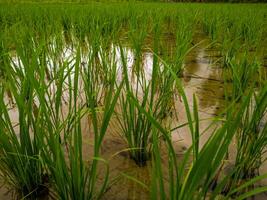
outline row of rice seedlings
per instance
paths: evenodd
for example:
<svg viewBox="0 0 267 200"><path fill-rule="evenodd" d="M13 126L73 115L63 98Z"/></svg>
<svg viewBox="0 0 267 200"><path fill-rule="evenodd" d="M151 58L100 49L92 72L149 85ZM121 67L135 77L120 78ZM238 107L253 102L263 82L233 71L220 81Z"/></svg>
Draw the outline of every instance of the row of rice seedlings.
<svg viewBox="0 0 267 200"><path fill-rule="evenodd" d="M233 51L230 48L230 52L225 51L225 57L230 54L231 55L225 64L226 68L224 71L226 104L232 104L236 107L240 107L241 102L246 99L248 94L251 90L255 90L259 91L259 95L257 92L250 96L249 101L244 109L244 113L241 120L234 139L236 142L236 152L233 173L231 173L227 184L225 184L223 192L230 196L236 196L246 192L252 188L244 187L240 191L230 192L230 190L243 184L244 182L252 180L259 175L258 171L261 164L262 164L261 159L263 155L266 143L264 123L264 118L266 111L266 88L262 88L262 83L264 86L264 78L262 75L262 70L260 62L258 60L257 56L253 55L253 58L250 58L248 51L240 56L237 51ZM228 121L231 115L235 115L235 111L230 111L226 112L226 120ZM255 182L252 181L251 187ZM247 194L243 194L244 198Z"/></svg>
<svg viewBox="0 0 267 200"><path fill-rule="evenodd" d="M4 27L11 27L19 22L24 26L30 26L38 34L44 34L48 37L57 34L63 30L66 36L71 32L76 38L83 40L87 37L94 35L94 31L97 26L100 29L103 36L117 35L125 27L131 29L131 21L137 22L138 19L144 19L143 23L149 18L153 19L154 16L173 26L177 23L177 18L185 18L186 24L195 23L193 16L198 16L201 20L198 19L198 22L202 22L204 32L208 33L214 41L222 42L226 36L232 39L237 39L246 44L254 47L258 45L263 46L258 42L263 40L264 26L264 22L263 17L265 13L261 8L255 15L254 7L249 8L243 8L236 13L235 6L219 8L213 5L204 7L186 6L182 5L175 7L167 5L158 8L155 4L142 6L138 4L108 5L98 4L100 5L90 4L86 4L84 8L76 4L72 9L67 5L60 6L58 5L47 5L40 7L34 4L28 5L21 5L24 9L18 13L16 7L13 8L8 5L4 5L1 11L1 22ZM191 8L192 14L185 12L187 8ZM9 8L10 12L5 12L5 7ZM214 8L214 12L209 11ZM138 6L139 10L135 10ZM152 11L154 7L156 11Z"/></svg>
<svg viewBox="0 0 267 200"><path fill-rule="evenodd" d="M225 68L231 68L231 63L238 59L243 60L243 58L238 58L244 54L249 58L252 57L253 59L256 55L258 61L264 59L264 45L262 45L258 42L265 40L262 36L264 31L261 27L263 26L263 20L257 20L261 16L254 16L250 14L250 19L246 17L241 20L235 19L231 19L226 20L225 24L232 23L232 24L229 28L226 24L226 28L222 28L225 32L222 38L218 47L220 50L222 58L222 66ZM244 24L248 24L253 23L249 31L250 35L255 34L252 36L241 36L244 31L240 28ZM250 39L246 38L249 37Z"/></svg>
<svg viewBox="0 0 267 200"><path fill-rule="evenodd" d="M243 10L243 8L236 12L234 8L223 9L219 11L217 10L213 12L209 12L205 11L204 13L204 17L202 22L202 26L205 33L211 38L213 42L217 42L223 46L233 42L241 44L247 48L251 51L251 50L255 51L256 49L263 48L264 45L261 43L266 39L263 37L265 31L263 27L265 26L264 18L265 12L264 10L260 10L256 13L249 9ZM206 9L209 10L209 8Z"/></svg>
<svg viewBox="0 0 267 200"><path fill-rule="evenodd" d="M231 100L230 104L234 104L238 107L240 103L252 88L259 87L264 83L261 65L259 61L261 55L257 55L257 52L253 53L250 52L252 43L258 47L256 48L262 48L254 41L261 39L260 34L248 39L246 35L241 36L242 31L238 30L234 33L230 32L233 28L237 28L239 24L235 24L227 33L223 39L222 47L222 55L224 71L226 101ZM251 164L245 157L246 150L251 150L253 149L248 147L249 143L243 142L243 138L247 138L247 141L250 141L249 137L252 135L258 135L253 130L246 131L242 131L250 121L250 115L257 114L253 113L256 109L255 101L251 97L250 102L253 101L253 106L248 103L245 108L243 117L240 123L241 125L237 130L235 141L237 141L236 152L237 150L236 160L233 172L229 177L229 182L224 185L223 193L227 193L229 198L232 195L239 195L250 189L246 187L234 192L229 192L233 188L239 186L245 182L259 175L257 173L258 168L262 163L260 162L262 155L265 152L260 148L264 148L263 146L266 146L264 137L254 137L255 144L258 142L264 145L259 147L258 151L252 152L259 156L255 160L250 157ZM266 107L262 101L259 107L263 106L262 115L258 109L258 114L262 117ZM255 119L254 124L262 124L262 119ZM227 122L233 113L227 113ZM247 52L240 56L239 52L241 50ZM247 194L243 194L243 198L245 198ZM244 23L247 19L246 19L241 22ZM248 177L244 174L249 174ZM250 131L251 134L247 134ZM242 42L242 47L240 44ZM253 56L251 60L251 55ZM258 189L262 191L263 189Z"/></svg>

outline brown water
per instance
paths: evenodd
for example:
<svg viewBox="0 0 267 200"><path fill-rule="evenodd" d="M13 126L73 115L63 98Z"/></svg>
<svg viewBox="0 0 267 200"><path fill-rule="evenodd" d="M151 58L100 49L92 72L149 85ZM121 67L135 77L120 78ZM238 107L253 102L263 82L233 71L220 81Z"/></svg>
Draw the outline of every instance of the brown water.
<svg viewBox="0 0 267 200"><path fill-rule="evenodd" d="M196 94L199 106L199 114L201 119L207 119L200 122L200 132L204 131L211 123L213 117L218 115L224 108L224 86L221 74L222 70L219 64L213 64L217 57L217 52L210 48L206 48L208 44L208 40L192 50L185 60L185 71L183 77L184 88L191 107L193 103L193 94ZM103 197L103 199L112 200L132 200L149 199L149 192L143 187L136 182L130 180L124 174L131 176L148 185L150 180L151 170L151 162L144 167L138 167L133 160L129 158L128 154L125 150L127 147L126 143L120 136L120 132L116 119L112 119L107 133L104 139L101 150L101 156L105 159L109 161L110 171L110 179L112 183ZM177 157L181 160L184 152L191 146L192 141L188 127L184 127L173 132L172 140ZM87 142L93 140L93 135L89 120L85 117L82 124L82 128L84 135L84 140L83 151L85 160L90 160L93 154L93 144ZM175 118L171 119L173 128L188 121L187 120L183 103L178 96L175 104L178 115L178 120ZM144 67L148 80L151 76L153 57L151 52L145 51L143 58ZM12 192L6 193L8 189L0 188L0 200L7 200L12 199ZM127 65L130 69L134 61L132 50L126 47L127 55ZM167 150L162 146L162 156L163 170L167 173ZM210 129L201 136L200 141L201 147L207 140L214 129ZM103 179L102 175L106 165L99 163L99 182ZM15 107L10 113L15 125L18 117ZM261 173L267 172L267 163L264 163L261 168ZM197 35L193 42L196 43L202 40L202 36ZM172 39L168 38L168 48L172 50ZM71 57L71 51L66 50L65 57ZM266 199L267 196L261 195L256 199ZM234 152L228 163L231 164L234 158ZM265 179L261 184L267 184ZM115 56L119 60L119 53Z"/></svg>

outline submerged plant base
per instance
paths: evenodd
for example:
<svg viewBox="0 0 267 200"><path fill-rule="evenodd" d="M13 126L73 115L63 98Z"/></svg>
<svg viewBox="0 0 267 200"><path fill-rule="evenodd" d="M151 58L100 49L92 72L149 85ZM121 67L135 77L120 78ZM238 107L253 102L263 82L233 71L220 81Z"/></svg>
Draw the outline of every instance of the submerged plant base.
<svg viewBox="0 0 267 200"><path fill-rule="evenodd" d="M47 174L44 174L42 178L42 183L38 185L32 187L32 191L29 191L29 187L28 189L27 186L24 186L19 192L19 199L24 198L29 199L33 199L46 198L49 194L49 190L48 186L49 178Z"/></svg>
<svg viewBox="0 0 267 200"><path fill-rule="evenodd" d="M146 152L141 150L137 151L135 151L131 153L130 154L130 158L134 160L136 164L140 167L143 167L147 165L147 161L149 161L151 157L151 153Z"/></svg>
<svg viewBox="0 0 267 200"><path fill-rule="evenodd" d="M230 179L228 184L226 184L221 193L224 196L228 196L231 191L233 188L237 188L241 186L242 184L246 183L247 180L243 179L233 180L235 179ZM243 193L247 192L252 188L254 187L252 186L248 187L250 188L245 188L240 192L241 191L233 193L229 196L234 199L239 195Z"/></svg>
<svg viewBox="0 0 267 200"><path fill-rule="evenodd" d="M260 175L258 169L254 169L254 170L245 171L245 170L241 172L236 172L231 175L229 174L224 174L230 176L228 182L229 183L226 183L221 193L224 196L228 196L230 193L230 197L235 199L236 197L253 189L254 185L251 185L247 187L245 187L240 191L233 193L230 192L235 188L237 188L244 184L250 180ZM210 189L212 190L216 188L216 187L212 188ZM233 165L232 167L234 167ZM217 181L216 182L217 184Z"/></svg>

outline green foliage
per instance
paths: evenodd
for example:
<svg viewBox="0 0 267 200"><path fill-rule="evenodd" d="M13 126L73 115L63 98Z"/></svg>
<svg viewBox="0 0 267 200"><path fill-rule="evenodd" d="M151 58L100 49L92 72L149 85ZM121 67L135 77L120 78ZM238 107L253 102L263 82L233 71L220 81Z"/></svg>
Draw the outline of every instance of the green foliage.
<svg viewBox="0 0 267 200"><path fill-rule="evenodd" d="M266 79L263 65L266 54L266 22L267 10L264 4L244 4L240 5L220 4L186 4L127 2L110 3L79 1L72 1L72 4L58 2L10 4L10 1L0 6L0 173L8 185L18 192L19 197L33 199L49 194L57 199L100 199L108 188L110 172L108 162L102 159L101 146L110 126L111 119L118 122L120 136L124 139L131 158L140 166L146 166L148 159L152 160L153 166L152 175L148 189L152 199L215 199L223 195L224 199L237 198L242 199L266 191L266 187L251 189L254 184L265 177L256 173L263 161L263 156L266 146L266 122L264 118L266 114ZM201 116L196 95L189 101L181 79L187 66L187 54L198 46L193 39L199 35L204 38L219 54L216 64L221 65L223 73L226 105L223 113L213 119L209 127L220 124L201 148L200 141L202 133L200 128ZM181 159L177 159L172 140L172 132L187 125L193 144ZM237 152L233 172L218 179L230 145L235 139ZM179 111L174 106L179 103L184 105L187 122L175 128L170 125ZM167 147L168 171L164 173L161 146ZM146 55L150 55L151 62L147 68L145 61ZM129 176L124 176L143 185L141 181ZM90 126L89 131L85 132L82 126ZM164 41L171 38L169 46Z"/></svg>

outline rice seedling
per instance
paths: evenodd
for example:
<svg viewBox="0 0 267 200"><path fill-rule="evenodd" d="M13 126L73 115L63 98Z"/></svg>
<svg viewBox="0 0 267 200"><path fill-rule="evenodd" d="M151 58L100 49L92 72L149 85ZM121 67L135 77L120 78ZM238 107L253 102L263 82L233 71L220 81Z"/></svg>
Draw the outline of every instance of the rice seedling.
<svg viewBox="0 0 267 200"><path fill-rule="evenodd" d="M219 26L221 25L222 21L221 16L218 14L211 14L205 13L204 19L203 22L203 26L204 32L210 36L213 41L214 41L218 40L219 34Z"/></svg>
<svg viewBox="0 0 267 200"><path fill-rule="evenodd" d="M173 97L173 81L164 68L158 61L157 56L153 56L153 64L151 73L151 77L147 75L147 69L142 69L142 59L137 57L141 56L141 48L136 48L135 56L137 56L136 60L134 63L133 70L129 74L125 54L121 46L120 51L122 62L122 71L125 82L125 86L122 94L119 99L119 103L120 109L117 117L123 136L127 142L130 150L130 157L140 166L146 166L146 161L150 159L152 138L151 137L152 129L151 122L131 103L127 97L127 95L133 95L138 99L143 107L153 113L157 120L163 123L163 120L167 117L167 112L173 110L173 104L169 102ZM158 30L159 26L155 25L154 30L154 45L153 50L158 51L158 43L157 39L159 34Z"/></svg>
<svg viewBox="0 0 267 200"><path fill-rule="evenodd" d="M221 46L222 50L221 49L222 59L222 66L225 68L231 68L231 64L237 55L241 47L238 40L236 40L232 41L231 37L225 37L223 41Z"/></svg>
<svg viewBox="0 0 267 200"><path fill-rule="evenodd" d="M225 73L224 78L227 79L225 80L230 79L231 83L231 87L225 90L226 98L229 99L229 98L233 100L234 101L239 101L243 95L245 95L247 90L252 87L254 87L254 85L256 81L254 80L257 75L260 74L260 64L257 60L255 57L255 59L251 61L247 58L247 54L244 54L239 61L237 58L230 62L229 64L230 69L226 70ZM257 81L261 82L261 79Z"/></svg>
<svg viewBox="0 0 267 200"><path fill-rule="evenodd" d="M101 144L107 129L123 84L121 84L117 87L115 80L116 76L115 71L110 75L110 83L106 88L106 94L102 107L96 106L96 101L97 87L93 84L99 84L93 79L94 74L81 71L79 67L85 67L81 65L81 51L78 49L75 55L76 59L73 66L66 63L58 68L59 70L54 79L58 80L56 92L52 98L56 99L55 106L49 105L46 107L48 115L45 117L48 124L49 135L47 135L48 146L45 151L45 160L52 177L53 177L56 194L60 199L91 199L100 198L103 194L107 186L109 173L108 166L104 176L104 181L100 187L96 185L98 174L98 162L101 161L100 156L100 150ZM94 135L92 159L89 154L85 156L83 151L84 141L83 136L90 133L83 133L81 128L82 120L87 117L91 120ZM68 87L68 107L67 116L62 116L62 109L65 109L62 103L63 85L67 83ZM79 93L79 81L82 77L86 100L86 102L82 102L78 99L82 96ZM71 67L74 71L74 80L70 77L72 72ZM98 67L90 64L86 67ZM49 113L56 117L51 119ZM64 134L64 143L61 142ZM102 117L101 121L98 120L101 115ZM46 103L43 96L44 104ZM66 75L63 71L67 71ZM84 156L88 159L84 160Z"/></svg>
<svg viewBox="0 0 267 200"><path fill-rule="evenodd" d="M261 165L266 160L262 158L264 153L266 145L266 86L253 94L249 100L249 102L245 108L243 116L240 123L240 126L237 131L236 136L236 150L236 154L234 166L235 170L231 177L229 184L225 190L228 190L234 186L238 186L244 182L252 179L259 176L259 169Z"/></svg>
<svg viewBox="0 0 267 200"><path fill-rule="evenodd" d="M254 14L250 13L249 13L247 17L243 17L245 18L239 22L239 33L242 40L249 45L251 49L252 48L259 45L257 44L260 42L261 42L262 37L262 33L263 29L259 29L259 27L263 26L263 22L260 17Z"/></svg>
<svg viewBox="0 0 267 200"><path fill-rule="evenodd" d="M1 172L4 179L13 189L17 190L18 194L26 198L34 199L39 196L47 195L48 189L46 185L48 181L48 178L42 158L42 150L45 144L44 140L45 130L42 128L44 124L44 117L42 109L39 109L36 100L35 87L39 87L36 84L37 78L35 73L39 70L34 67L36 60L35 53L31 57L31 61L24 70L17 66L14 68L9 64L6 61L4 65L5 82L1 82L1 131L1 146L0 150L1 160ZM6 99L5 90L10 92L15 101L17 113L18 113L16 125L14 122L11 114L10 107L5 100ZM23 63L25 60L25 55L20 54Z"/></svg>
<svg viewBox="0 0 267 200"><path fill-rule="evenodd" d="M173 67L172 67L176 74L181 77L183 75L184 65L185 56L188 54L191 49L190 46L192 43L193 26L189 20L187 19L182 18L178 20L177 19L176 42L176 48L174 58L174 63Z"/></svg>
<svg viewBox="0 0 267 200"><path fill-rule="evenodd" d="M151 134L151 123L147 120L143 114L139 113L138 109L135 108L124 94L122 94L119 99L120 109L123 112L117 117L121 128L123 137L125 137L130 149L131 158L134 159L137 164L141 166L145 165L150 156L150 142L149 142ZM142 105L158 113L160 112L160 99L155 102L154 101L156 98L152 92L150 91L154 91L152 87L153 83L156 79L152 78L152 82L147 84L147 81L141 73L138 77L137 75L137 85L133 86L129 78L127 66L125 61L124 54L121 47L121 52L123 64L123 73L125 81L125 87L123 91L126 95L129 93L141 98ZM152 73L158 73L154 71L156 71L158 66L155 66ZM154 108L154 102L157 107L159 108L157 109ZM143 97L140 97L140 92Z"/></svg>

